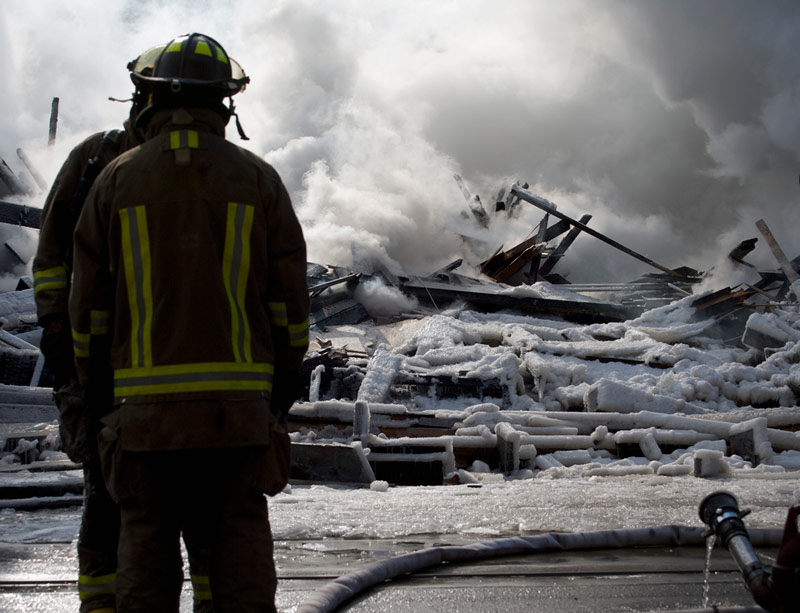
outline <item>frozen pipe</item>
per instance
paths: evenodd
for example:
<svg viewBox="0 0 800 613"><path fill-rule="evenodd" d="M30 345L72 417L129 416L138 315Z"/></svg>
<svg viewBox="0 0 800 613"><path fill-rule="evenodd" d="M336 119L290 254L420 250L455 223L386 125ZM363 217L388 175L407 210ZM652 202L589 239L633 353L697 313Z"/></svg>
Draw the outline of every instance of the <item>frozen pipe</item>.
<svg viewBox="0 0 800 613"><path fill-rule="evenodd" d="M500 468L505 474L509 474L518 470L520 465L520 446L524 437L523 433L517 430L510 424L502 422L495 425L495 433L497 437L497 448Z"/></svg>
<svg viewBox="0 0 800 613"><path fill-rule="evenodd" d="M320 392L322 377L325 371L325 367L322 363L315 367L310 376L309 391L309 401L313 403L320 400Z"/></svg>
<svg viewBox="0 0 800 613"><path fill-rule="evenodd" d="M333 611L362 592L388 580L447 562L467 562L514 555L530 555L539 553L639 547L705 546L704 528L671 525L649 528L613 530L583 533L554 533L525 537L514 537L462 546L438 546L372 563L363 568L341 576L317 589L296 609L296 613L324 613ZM752 530L751 541L755 546L778 547L781 541L783 530Z"/></svg>
<svg viewBox="0 0 800 613"><path fill-rule="evenodd" d="M375 481L375 475L371 465L370 465L365 451L361 443L357 441L351 444L351 446L357 456L362 467L363 473L367 477L370 482Z"/></svg>
<svg viewBox="0 0 800 613"><path fill-rule="evenodd" d="M38 387L40 382L44 367L45 361L44 354L40 352L37 359L30 383L30 387Z"/></svg>
<svg viewBox="0 0 800 613"><path fill-rule="evenodd" d="M356 401L354 410L353 431L353 438L360 441L366 441L370 431L370 413L369 404L365 401Z"/></svg>
<svg viewBox="0 0 800 613"><path fill-rule="evenodd" d="M676 399L668 396L654 395L650 392L626 385L620 382L603 378L590 385L584 395L584 404L588 412L607 412L634 413L644 410L663 414L685 413L702 414L712 412L681 399Z"/></svg>
<svg viewBox="0 0 800 613"><path fill-rule="evenodd" d="M19 158L23 163L33 178L40 190L45 190L48 188L48 184L37 170L25 152L22 148L17 148L17 154Z"/></svg>
<svg viewBox="0 0 800 613"><path fill-rule="evenodd" d="M634 413L582 413L560 412L547 413L555 419L562 420L567 423L571 422L579 427L586 426L594 428L603 425L614 431L653 427L666 430L685 430L714 435L714 438L728 440L734 424L723 419L712 419L682 415L672 415L648 411L641 411ZM778 452L789 450L800 451L800 434L773 428L767 428L767 435L774 450Z"/></svg>

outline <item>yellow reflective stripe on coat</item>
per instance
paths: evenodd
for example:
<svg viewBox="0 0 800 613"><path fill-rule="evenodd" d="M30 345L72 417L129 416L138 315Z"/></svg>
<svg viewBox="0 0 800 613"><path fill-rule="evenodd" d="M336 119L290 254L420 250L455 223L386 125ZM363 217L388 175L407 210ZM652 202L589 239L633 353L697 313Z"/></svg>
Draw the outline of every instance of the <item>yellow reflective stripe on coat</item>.
<svg viewBox="0 0 800 613"><path fill-rule="evenodd" d="M84 601L90 598L100 595L115 594L116 573L109 574L95 577L87 575L79 575L78 586L80 600Z"/></svg>
<svg viewBox="0 0 800 613"><path fill-rule="evenodd" d="M139 206L132 208L120 209L122 254L131 320L131 365L138 367L152 367L152 342L151 338L153 309L151 278L151 256L145 206Z"/></svg>
<svg viewBox="0 0 800 613"><path fill-rule="evenodd" d="M91 335L105 335L109 333L110 329L109 324L110 312L106 310L92 310L90 313L90 327Z"/></svg>
<svg viewBox="0 0 800 613"><path fill-rule="evenodd" d="M72 329L73 349L75 357L84 358L89 357L90 341L90 333L82 333L75 329Z"/></svg>
<svg viewBox="0 0 800 613"><path fill-rule="evenodd" d="M57 266L49 269L34 272L33 278L34 282L34 293L35 297L41 291L45 290L66 289L68 278L65 266Z"/></svg>
<svg viewBox="0 0 800 613"><path fill-rule="evenodd" d="M115 397L207 391L260 391L271 392L274 367L271 363L213 362L153 366L146 368L129 368L116 370L114 374Z"/></svg>
<svg viewBox="0 0 800 613"><path fill-rule="evenodd" d="M224 284L228 298L231 314L231 330L234 359L238 362L252 362L250 325L247 316L245 299L250 265L250 237L254 216L254 206L239 203L229 202L228 207L222 270Z"/></svg>
<svg viewBox="0 0 800 613"><path fill-rule="evenodd" d="M288 319L287 306L285 302L269 302L268 306L271 318L272 325L280 327L284 327L288 326Z"/></svg>
<svg viewBox="0 0 800 613"><path fill-rule="evenodd" d="M194 599L198 601L208 601L212 599L209 575L191 574L191 579Z"/></svg>
<svg viewBox="0 0 800 613"><path fill-rule="evenodd" d="M288 324L289 340L290 347L303 347L307 345L309 341L309 319L306 319L305 321L299 324Z"/></svg>
<svg viewBox="0 0 800 613"><path fill-rule="evenodd" d="M170 149L172 150L184 148L197 149L199 148L199 133L195 130L177 130L169 132Z"/></svg>

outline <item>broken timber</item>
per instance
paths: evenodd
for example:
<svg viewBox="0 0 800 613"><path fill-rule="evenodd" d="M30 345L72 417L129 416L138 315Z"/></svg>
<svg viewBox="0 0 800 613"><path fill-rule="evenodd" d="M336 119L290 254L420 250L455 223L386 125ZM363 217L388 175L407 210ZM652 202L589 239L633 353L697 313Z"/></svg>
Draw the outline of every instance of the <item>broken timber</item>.
<svg viewBox="0 0 800 613"><path fill-rule="evenodd" d="M0 223L24 226L39 229L41 221L41 209L36 208L0 200Z"/></svg>
<svg viewBox="0 0 800 613"><path fill-rule="evenodd" d="M432 303L439 306L462 300L480 312L495 312L503 310L512 310L526 315L559 317L578 323L597 323L627 320L638 316L642 310L637 308L608 303L537 298L508 295L485 291L478 286L459 286L432 280L426 280L401 278L399 286L404 293L414 296L422 303Z"/></svg>
<svg viewBox="0 0 800 613"><path fill-rule="evenodd" d="M659 264L649 258L630 249L584 224L560 212L548 201L517 185L511 187L511 193L541 209L559 218L568 222L573 226L580 229L594 237L635 258L669 274L675 276L681 276L673 270Z"/></svg>

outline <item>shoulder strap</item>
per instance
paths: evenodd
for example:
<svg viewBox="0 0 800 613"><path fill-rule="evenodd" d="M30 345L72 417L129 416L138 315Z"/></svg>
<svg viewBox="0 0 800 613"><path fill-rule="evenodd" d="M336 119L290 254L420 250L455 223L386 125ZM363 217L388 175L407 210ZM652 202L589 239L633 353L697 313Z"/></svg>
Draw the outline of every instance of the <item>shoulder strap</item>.
<svg viewBox="0 0 800 613"><path fill-rule="evenodd" d="M112 160L119 155L122 141L122 131L117 129L105 131L92 156L87 163L75 192L71 206L73 225L76 223L90 189L95 180L105 166Z"/></svg>

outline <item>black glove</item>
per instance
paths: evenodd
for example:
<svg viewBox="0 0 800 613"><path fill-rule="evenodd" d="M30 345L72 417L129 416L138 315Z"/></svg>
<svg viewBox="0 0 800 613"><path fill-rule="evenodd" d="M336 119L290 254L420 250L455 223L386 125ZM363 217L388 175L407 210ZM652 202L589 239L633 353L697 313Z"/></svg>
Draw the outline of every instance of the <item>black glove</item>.
<svg viewBox="0 0 800 613"><path fill-rule="evenodd" d="M90 420L85 391L75 380L57 390L53 393L59 410L59 431L61 439L62 448L71 460L77 463L82 463L86 462L96 455L97 446L90 428Z"/></svg>
<svg viewBox="0 0 800 613"><path fill-rule="evenodd" d="M278 419L284 419L295 401L302 396L303 390L299 374L295 373L289 373L276 369L273 381L273 389L271 399L271 411Z"/></svg>

